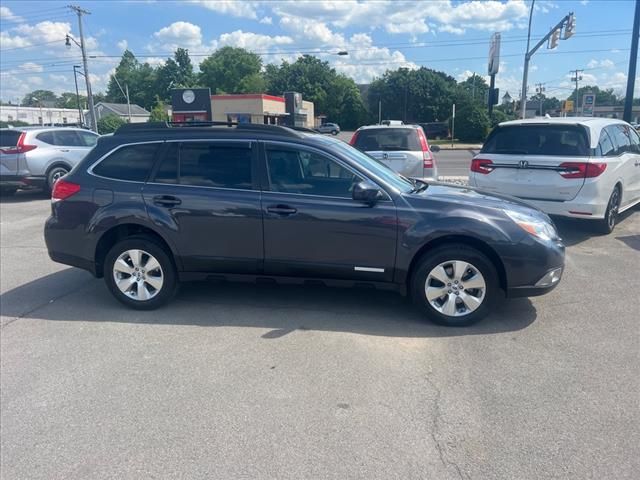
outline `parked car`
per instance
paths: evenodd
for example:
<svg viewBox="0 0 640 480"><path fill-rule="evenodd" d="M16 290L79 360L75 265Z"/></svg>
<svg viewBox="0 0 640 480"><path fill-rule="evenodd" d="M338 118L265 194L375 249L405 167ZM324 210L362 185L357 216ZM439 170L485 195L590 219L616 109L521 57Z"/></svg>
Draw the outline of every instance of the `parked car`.
<svg viewBox="0 0 640 480"><path fill-rule="evenodd" d="M419 124L423 129L428 138L433 139L446 139L450 138L450 132L448 123L444 122L430 122L428 123L421 123Z"/></svg>
<svg viewBox="0 0 640 480"><path fill-rule="evenodd" d="M385 164L395 171L407 177L426 178L432 180L438 180L437 166L433 153L439 151L439 147L435 146L430 148L425 133L419 125L398 125L394 126L372 125L359 128L354 134L350 142L351 145Z"/></svg>
<svg viewBox="0 0 640 480"><path fill-rule="evenodd" d="M470 184L487 191L511 195L525 199L549 214L593 220L602 232L609 233L614 229L618 214L640 203L640 136L630 125L620 120L601 118L577 118L573 117L521 120L502 123L491 132L479 154L471 162Z"/></svg>
<svg viewBox="0 0 640 480"><path fill-rule="evenodd" d="M55 184L52 196L52 212L45 225L45 239L50 257L55 261L82 268L104 279L111 293L123 304L138 309L154 309L170 299L180 281L216 278L247 279L270 277L281 281L333 285L364 285L410 293L429 318L446 325L468 325L487 314L501 289L511 296L540 295L554 288L560 280L564 262L564 247L549 216L516 199L493 196L465 188L406 179L367 155L337 139L276 126L244 124L233 127L178 127L132 124L120 128L112 137L103 137L77 168Z"/></svg>
<svg viewBox="0 0 640 480"><path fill-rule="evenodd" d="M50 190L55 182L70 171L96 144L98 135L86 129L66 127L17 127L0 130L0 188L4 194L12 194L19 188L27 186L41 186Z"/></svg>
<svg viewBox="0 0 640 480"><path fill-rule="evenodd" d="M324 134L329 133L333 135L337 135L340 131L340 127L338 124L334 123L326 123L316 128L318 129L315 129L320 133Z"/></svg>

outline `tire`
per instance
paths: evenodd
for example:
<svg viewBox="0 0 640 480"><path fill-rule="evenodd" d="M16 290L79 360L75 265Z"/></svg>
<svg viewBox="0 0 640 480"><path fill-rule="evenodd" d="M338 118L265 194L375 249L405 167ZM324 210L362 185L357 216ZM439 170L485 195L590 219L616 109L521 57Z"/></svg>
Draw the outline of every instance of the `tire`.
<svg viewBox="0 0 640 480"><path fill-rule="evenodd" d="M338 132L337 130L333 130L332 129L331 134L335 136L336 134L337 136Z"/></svg>
<svg viewBox="0 0 640 480"><path fill-rule="evenodd" d="M619 186L615 186L613 191L609 199L604 219L597 221L596 229L599 233L606 234L610 234L614 230L618 217L618 211L620 203L621 192Z"/></svg>
<svg viewBox="0 0 640 480"><path fill-rule="evenodd" d="M60 165L54 167L48 172L47 177L47 182L46 187L49 193L51 192L56 181L60 178L67 174L71 170L65 166Z"/></svg>
<svg viewBox="0 0 640 480"><path fill-rule="evenodd" d="M422 257L413 272L410 282L410 289L413 300L432 322L442 325L454 327L469 326L481 320L490 312L500 288L497 272L491 260L474 248L461 244L456 244L436 248ZM431 297L427 297L429 287ZM443 294L439 297L435 297L439 293ZM441 277L444 282L435 277ZM476 288L469 288L472 284ZM469 282L465 287L464 282Z"/></svg>
<svg viewBox="0 0 640 480"><path fill-rule="evenodd" d="M104 277L106 285L115 298L128 307L139 310L153 310L168 302L175 294L178 286L176 269L169 252L152 237L146 236L134 236L119 242L110 249L105 258L104 269ZM146 270L154 258L153 270ZM139 296L149 297L140 299ZM141 254L133 254L137 251ZM134 279L127 282L129 278Z"/></svg>

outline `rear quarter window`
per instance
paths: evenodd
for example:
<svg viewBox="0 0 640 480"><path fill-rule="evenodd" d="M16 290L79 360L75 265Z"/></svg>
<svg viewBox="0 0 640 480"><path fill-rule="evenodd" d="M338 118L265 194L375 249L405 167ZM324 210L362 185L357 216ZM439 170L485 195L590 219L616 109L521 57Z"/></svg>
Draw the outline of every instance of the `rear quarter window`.
<svg viewBox="0 0 640 480"><path fill-rule="evenodd" d="M154 164L161 143L152 143L148 144L132 145L122 147L113 152L94 167L92 171L95 175L112 179L142 182L146 181Z"/></svg>
<svg viewBox="0 0 640 480"><path fill-rule="evenodd" d="M417 130L410 128L381 128L377 129L364 129L359 132L354 146L361 151L421 151L420 142L418 137Z"/></svg>
<svg viewBox="0 0 640 480"><path fill-rule="evenodd" d="M584 128L573 125L515 125L511 126L498 127L492 132L482 148L481 153L500 154L543 155L548 156L589 156L590 152L588 136Z"/></svg>

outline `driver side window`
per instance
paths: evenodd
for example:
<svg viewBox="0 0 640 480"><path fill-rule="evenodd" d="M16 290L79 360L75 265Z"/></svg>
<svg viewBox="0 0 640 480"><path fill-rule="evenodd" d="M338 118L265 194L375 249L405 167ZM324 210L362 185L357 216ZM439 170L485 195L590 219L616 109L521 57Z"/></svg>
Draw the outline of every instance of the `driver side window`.
<svg viewBox="0 0 640 480"><path fill-rule="evenodd" d="M302 194L333 197L352 198L353 186L362 179L330 158L326 156L313 152L295 149L273 147L275 148L267 148L266 154L267 158L267 165L271 190L276 192Z"/></svg>

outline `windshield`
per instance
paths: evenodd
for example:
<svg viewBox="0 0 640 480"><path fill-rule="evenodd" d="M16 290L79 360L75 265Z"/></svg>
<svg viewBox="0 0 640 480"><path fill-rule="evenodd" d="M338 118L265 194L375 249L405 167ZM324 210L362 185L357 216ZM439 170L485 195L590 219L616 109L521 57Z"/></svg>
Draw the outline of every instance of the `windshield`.
<svg viewBox="0 0 640 480"><path fill-rule="evenodd" d="M574 125L555 125L525 124L519 125L497 127L482 148L481 153L538 155L567 156L589 156L589 143L585 129Z"/></svg>
<svg viewBox="0 0 640 480"><path fill-rule="evenodd" d="M381 162L373 158L340 140L324 137L314 135L314 139L322 143L329 144L336 149L342 154L360 165L366 170L370 172L392 187L402 192L408 192L414 189L413 184L406 178L401 176Z"/></svg>

